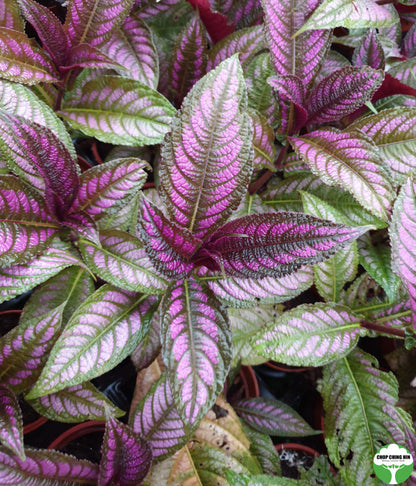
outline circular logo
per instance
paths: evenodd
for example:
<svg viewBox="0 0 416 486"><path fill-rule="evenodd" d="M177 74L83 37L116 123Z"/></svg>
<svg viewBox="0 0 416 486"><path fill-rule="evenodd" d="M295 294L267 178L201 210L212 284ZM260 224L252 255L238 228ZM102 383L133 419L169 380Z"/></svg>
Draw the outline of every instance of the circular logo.
<svg viewBox="0 0 416 486"><path fill-rule="evenodd" d="M414 461L411 455L407 449L396 444L390 444L382 448L374 455L373 464L374 472L379 479L385 483L390 484L399 484L407 480L410 476L412 474Z"/></svg>

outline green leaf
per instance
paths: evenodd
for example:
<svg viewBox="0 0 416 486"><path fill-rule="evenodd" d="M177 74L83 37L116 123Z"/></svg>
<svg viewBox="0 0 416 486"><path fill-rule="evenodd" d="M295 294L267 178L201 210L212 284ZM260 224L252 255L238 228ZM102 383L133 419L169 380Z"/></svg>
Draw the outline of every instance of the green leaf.
<svg viewBox="0 0 416 486"><path fill-rule="evenodd" d="M250 110L249 113L251 117L253 125L253 140L254 154L253 165L254 169L266 168L273 171L276 171L274 164L276 158L275 135L273 130L267 121L265 117L255 110Z"/></svg>
<svg viewBox="0 0 416 486"><path fill-rule="evenodd" d="M273 476L280 476L281 472L279 455L278 454L271 438L268 434L261 433L248 426L243 425L243 428L246 435L250 442L250 453L257 459L261 466L263 473Z"/></svg>
<svg viewBox="0 0 416 486"><path fill-rule="evenodd" d="M311 483L308 481L291 479L286 477L271 477L267 475L254 475L250 476L246 474L237 473L231 470L227 470L226 476L229 486L311 486Z"/></svg>
<svg viewBox="0 0 416 486"><path fill-rule="evenodd" d="M412 87L416 89L416 74L415 76L416 57L411 57L413 58L407 60L396 63L389 69L388 73L403 83Z"/></svg>

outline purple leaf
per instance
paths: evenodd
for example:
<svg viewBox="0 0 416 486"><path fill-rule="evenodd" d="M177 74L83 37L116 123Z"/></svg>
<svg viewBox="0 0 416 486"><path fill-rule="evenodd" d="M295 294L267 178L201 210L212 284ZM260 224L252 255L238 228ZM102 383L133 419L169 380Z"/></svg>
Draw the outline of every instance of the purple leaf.
<svg viewBox="0 0 416 486"><path fill-rule="evenodd" d="M0 26L4 27L18 31L23 32L25 27L19 10L18 5L16 0L12 0L7 2L2 2L0 5Z"/></svg>
<svg viewBox="0 0 416 486"><path fill-rule="evenodd" d="M312 91L307 101L307 108L309 115L308 123L325 123L339 120L345 116L352 113L358 108L371 100L372 96L380 86L384 78L384 72L380 70L375 70L366 66L361 67L348 67L342 68L334 72L320 82Z"/></svg>
<svg viewBox="0 0 416 486"><path fill-rule="evenodd" d="M245 88L241 68L237 56L233 56L209 73L196 84L183 102L181 112L174 118L171 134L165 138L162 148L162 163L160 167L160 179L159 192L167 207L170 218L176 223L202 239L206 237L222 224L237 207L247 187L251 171L252 147L252 131L250 118L244 111L246 104Z"/></svg>
<svg viewBox="0 0 416 486"><path fill-rule="evenodd" d="M312 435L317 433L310 426L296 411L286 404L278 400L266 397L253 398L243 399L233 404L233 408L242 419L249 425L256 430L263 433L274 436L297 437Z"/></svg>
<svg viewBox="0 0 416 486"><path fill-rule="evenodd" d="M119 29L113 32L112 36L100 49L103 53L123 66L124 70L115 69L119 74L141 82L155 89L157 88L159 73L159 61L157 51L154 44L152 32L137 14L130 14L125 20Z"/></svg>
<svg viewBox="0 0 416 486"><path fill-rule="evenodd" d="M31 85L42 83L55 83L59 82L59 77L54 65L48 54L44 50L37 46L23 33L10 29L0 27L0 70L2 77L14 82Z"/></svg>
<svg viewBox="0 0 416 486"><path fill-rule="evenodd" d="M40 125L28 121L21 117L0 113L1 148L8 156L10 168L27 182L39 190L45 192L45 201L51 213L56 215L59 219L63 218L71 206L79 188L78 168L72 156L64 145L52 131Z"/></svg>
<svg viewBox="0 0 416 486"><path fill-rule="evenodd" d="M120 26L125 18L128 14L133 3L133 0L72 0L69 5L64 26L70 41L71 47L75 47L80 44L86 43L94 47L99 47L105 43L111 36L114 31Z"/></svg>
<svg viewBox="0 0 416 486"><path fill-rule="evenodd" d="M130 416L129 423L136 432L141 434L149 443L152 449L154 458L163 459L170 456L186 444L189 439L189 434L186 433L184 424L178 413L166 373L163 373L159 380L153 384L150 390L136 407Z"/></svg>
<svg viewBox="0 0 416 486"><path fill-rule="evenodd" d="M411 298L411 304L413 320L413 326L416 327L416 243L415 234L416 236L416 184L411 176L401 189L398 197L395 203L390 227L389 231L392 249L392 265L395 272L400 276L408 291Z"/></svg>
<svg viewBox="0 0 416 486"><path fill-rule="evenodd" d="M72 316L65 329L53 348L40 377L35 386L26 397L30 399L61 390L69 386L73 386L100 375L113 368L132 352L145 333L149 323L150 315L153 311L154 298L145 298L139 294L120 290L108 285L104 285L87 299Z"/></svg>
<svg viewBox="0 0 416 486"><path fill-rule="evenodd" d="M310 89L330 46L331 30L317 30L306 32L296 38L293 37L295 33L303 24L318 3L314 0L308 0L295 8L292 0L281 0L277 2L270 0L262 0L262 4L265 14L265 34L275 68L278 75L282 76L293 75L297 76L302 80L306 91Z"/></svg>
<svg viewBox="0 0 416 486"><path fill-rule="evenodd" d="M50 9L32 0L17 0L24 18L30 23L35 30L44 48L52 58L57 67L64 65L69 53L69 41L60 21Z"/></svg>
<svg viewBox="0 0 416 486"><path fill-rule="evenodd" d="M221 13L227 17L229 24L234 24L235 28L240 30L244 27L253 23L261 16L261 6L259 0L243 0L238 2L209 0L209 3L212 11Z"/></svg>
<svg viewBox="0 0 416 486"><path fill-rule="evenodd" d="M275 138L275 135L273 130L264 117L254 110L249 111L253 126L253 140L254 154L253 165L254 169L266 168L273 171L276 170L274 163L276 156L276 150L274 142Z"/></svg>
<svg viewBox="0 0 416 486"><path fill-rule="evenodd" d="M56 234L60 229L59 223L47 213L44 201L38 193L18 180L15 176L1 175L0 180L0 265L4 267L27 262L45 249Z"/></svg>
<svg viewBox="0 0 416 486"><path fill-rule="evenodd" d="M411 58L415 56L416 54L416 24L415 22L406 34L403 39L402 48L403 55L407 57L407 58Z"/></svg>
<svg viewBox="0 0 416 486"><path fill-rule="evenodd" d="M152 450L146 441L129 426L120 422L112 417L108 418L101 451L101 458L98 481L98 486L109 486L115 483L120 486L135 486L141 483L149 471L152 461Z"/></svg>
<svg viewBox="0 0 416 486"><path fill-rule="evenodd" d="M134 158L121 158L93 167L82 174L80 178L80 186L79 191L72 207L72 211L82 211L88 214L97 221L107 215L118 212L121 208L137 194L145 181L147 176L143 169L148 168L148 164L140 159Z"/></svg>
<svg viewBox="0 0 416 486"><path fill-rule="evenodd" d="M316 84L320 83L324 79L334 72L343 68L344 67L350 67L351 65L349 60L344 56L338 52L333 50L329 50L327 56L324 61L321 69L316 79Z"/></svg>
<svg viewBox="0 0 416 486"><path fill-rule="evenodd" d="M119 231L114 230L112 231L103 231L100 236L100 246L87 241L81 240L78 244L81 253L89 268L102 279L122 289L138 292L151 293L163 293L168 286L168 282L158 275L141 244L140 240L129 234Z"/></svg>
<svg viewBox="0 0 416 486"><path fill-rule="evenodd" d="M77 212L66 215L63 225L68 229L75 233L76 236L89 240L99 245L99 236L97 226L94 220L90 215L82 211Z"/></svg>
<svg viewBox="0 0 416 486"><path fill-rule="evenodd" d="M10 450L23 461L25 460L25 454L23 440L23 422L22 415L17 398L13 392L5 385L0 383L0 441L3 445L5 447Z"/></svg>
<svg viewBox="0 0 416 486"><path fill-rule="evenodd" d="M36 380L40 373L43 365L47 358L48 352L51 348L56 340L61 324L62 314L63 308L60 306L47 314L37 318L30 319L14 328L0 339L0 378L2 383L6 384L17 394L27 390Z"/></svg>
<svg viewBox="0 0 416 486"><path fill-rule="evenodd" d="M139 371L150 366L160 353L161 348L160 337L160 316L158 311L156 311L153 316L147 333L138 345L130 355L130 358L137 371Z"/></svg>
<svg viewBox="0 0 416 486"><path fill-rule="evenodd" d="M209 289L204 285L192 280L178 280L162 298L161 310L162 356L168 370L169 381L179 414L188 426L196 425L214 403L217 396L222 390L232 358L231 345L231 334L225 310Z"/></svg>
<svg viewBox="0 0 416 486"><path fill-rule="evenodd" d="M159 209L144 197L142 197L138 221L138 234L144 245L147 253L156 270L169 277L173 277L180 278L190 273L195 265L191 261L191 259L201 245L202 241L186 229L168 220Z"/></svg>
<svg viewBox="0 0 416 486"><path fill-rule="evenodd" d="M84 43L72 48L68 57L67 57L65 65L60 65L60 71L64 73L65 72L78 67L84 68L105 69L116 69L123 70L121 65L104 54L98 49L88 44Z"/></svg>
<svg viewBox="0 0 416 486"><path fill-rule="evenodd" d="M365 35L361 43L355 48L352 60L352 63L356 66L370 66L371 68L384 70L385 64L385 58L383 49L375 29L369 29L367 35Z"/></svg>
<svg viewBox="0 0 416 486"><path fill-rule="evenodd" d="M388 70L388 74L402 83L416 89L416 82L414 78L415 67L416 63L416 58L414 57L405 61L394 63L392 67ZM411 94L415 97L415 92L412 90Z"/></svg>
<svg viewBox="0 0 416 486"><path fill-rule="evenodd" d="M194 15L178 37L174 47L170 61L169 70L170 88L173 101L175 106L180 107L184 98L196 82L206 74L207 68L207 40L204 26L198 16Z"/></svg>
<svg viewBox="0 0 416 486"><path fill-rule="evenodd" d="M373 214L384 221L388 220L394 194L382 158L372 140L360 131L353 129L347 133L333 128L317 130L299 138L290 137L290 142L298 155L310 166L313 173L321 178L325 184L340 186L351 194L359 203Z"/></svg>
<svg viewBox="0 0 416 486"><path fill-rule="evenodd" d="M4 485L15 485L17 484L30 486L60 484L73 484L80 481L80 480L89 484L94 484L98 476L98 466L86 460L79 460L74 457L52 450L26 450L26 460L23 461L17 456L10 455L7 450L0 448L0 483Z"/></svg>
<svg viewBox="0 0 416 486"><path fill-rule="evenodd" d="M224 272L226 276L249 278L260 278L268 276L279 277L295 272L301 265L317 263L328 258L350 241L361 235L367 228L351 228L307 215L299 213L283 212L273 214L254 214L231 221L219 229L201 248L195 258L197 264L206 266L211 270Z"/></svg>

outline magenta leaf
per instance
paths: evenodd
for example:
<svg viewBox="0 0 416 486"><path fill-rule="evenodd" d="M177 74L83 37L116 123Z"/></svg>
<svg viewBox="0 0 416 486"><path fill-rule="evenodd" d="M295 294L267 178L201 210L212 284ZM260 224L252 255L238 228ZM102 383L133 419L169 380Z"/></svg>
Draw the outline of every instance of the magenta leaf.
<svg viewBox="0 0 416 486"><path fill-rule="evenodd" d="M348 67L342 68L334 72L320 82L312 91L307 101L307 108L309 115L308 123L325 123L339 120L345 116L354 112L355 110L369 101L380 86L384 78L384 72L380 70L375 70L367 66L361 67Z"/></svg>
<svg viewBox="0 0 416 486"><path fill-rule="evenodd" d="M37 379L46 360L48 352L51 348L56 340L58 332L60 331L63 307L61 306L38 318L33 318L22 323L10 331L0 339L0 376L1 382L7 385L17 394L27 390Z"/></svg>
<svg viewBox="0 0 416 486"><path fill-rule="evenodd" d="M99 47L105 43L111 36L114 31L120 26L132 7L133 0L72 0L69 4L69 6L64 26L64 28L69 38L71 47L75 47L80 44L86 43L94 47Z"/></svg>
<svg viewBox="0 0 416 486"><path fill-rule="evenodd" d="M314 431L306 421L294 410L286 404L278 400L266 397L253 398L243 399L233 404L233 408L242 419L249 425L256 430L263 433L274 436L295 437L306 436L315 434L320 432Z"/></svg>
<svg viewBox="0 0 416 486"><path fill-rule="evenodd" d="M60 229L59 223L47 213L44 202L39 193L23 183L13 176L4 175L0 177L0 235L2 243L0 250L0 265L6 267L15 264L25 263L44 250Z"/></svg>
<svg viewBox="0 0 416 486"><path fill-rule="evenodd" d="M207 66L207 40L204 26L198 16L194 15L179 36L175 44L169 67L169 75L172 98L175 106L180 107L184 98L196 82L206 74Z"/></svg>
<svg viewBox="0 0 416 486"><path fill-rule="evenodd" d="M223 271L226 276L249 278L280 277L295 272L301 265L317 263L330 257L348 242L354 240L369 228L351 228L307 215L282 211L275 214L254 214L231 221L223 226L204 243L196 256L198 264L207 266L210 270Z"/></svg>
<svg viewBox="0 0 416 486"><path fill-rule="evenodd" d="M26 460L21 460L18 456L10 455L7 450L0 448L0 483L4 485L14 485L18 484L22 485L45 486L72 484L82 481L88 484L94 484L98 476L98 466L86 460L79 460L72 456L52 450L38 450L26 449Z"/></svg>
<svg viewBox="0 0 416 486"><path fill-rule="evenodd" d="M246 97L243 75L236 55L222 63L198 82L192 89L184 101L180 113L174 118L171 134L165 138L162 148L162 163L160 167L160 179L159 192L167 207L170 218L180 226L187 229L201 239L205 238L224 222L237 207L247 187L251 171L252 147L252 131L250 117L243 111L246 107Z"/></svg>
<svg viewBox="0 0 416 486"><path fill-rule="evenodd" d="M1 146L3 153L7 153L10 169L40 191L45 191L45 200L49 210L59 218L64 217L70 207L78 191L79 182L77 165L69 152L64 145L52 131L40 125L28 121L21 117L0 112L0 122Z"/></svg>
<svg viewBox="0 0 416 486"><path fill-rule="evenodd" d="M71 48L70 52L65 64L60 66L60 71L64 73L65 72L78 67L96 69L116 69L123 70L121 65L104 54L99 49L84 43Z"/></svg>
<svg viewBox="0 0 416 486"><path fill-rule="evenodd" d="M123 291L109 285L104 285L87 299L72 316L66 326L65 331L59 338L51 351L49 358L36 385L26 397L30 399L35 398L73 386L100 375L113 368L132 352L146 332L153 309L154 299L144 297L132 292Z"/></svg>
<svg viewBox="0 0 416 486"><path fill-rule="evenodd" d="M0 71L2 77L11 81L30 85L42 83L55 83L59 82L59 77L54 65L48 54L42 49L35 44L23 33L10 29L0 27Z"/></svg>
<svg viewBox="0 0 416 486"><path fill-rule="evenodd" d="M115 484L122 486L135 486L141 483L149 471L152 461L152 450L148 443L137 433L129 426L120 422L112 416L107 421L101 452L101 458L98 481L98 486L108 486Z"/></svg>
<svg viewBox="0 0 416 486"><path fill-rule="evenodd" d="M383 49L375 29L369 29L367 35L365 35L361 43L355 48L352 61L355 66L370 66L371 68L384 70L385 64L385 57Z"/></svg>
<svg viewBox="0 0 416 486"><path fill-rule="evenodd" d="M192 280L178 280L162 298L161 309L162 355L168 370L169 381L178 411L185 424L191 426L196 425L214 403L224 384L232 358L231 343L231 334L225 310L209 289L204 285Z"/></svg>
<svg viewBox="0 0 416 486"><path fill-rule="evenodd" d="M132 428L143 436L151 446L154 458L163 459L171 455L186 444L189 439L189 435L185 430L184 424L178 413L166 373L163 373L159 380L153 384L150 390L143 399L136 407L130 416L129 422Z"/></svg>
<svg viewBox="0 0 416 486"><path fill-rule="evenodd" d="M22 460L25 461L25 455L23 441L23 422L22 415L16 395L5 385L0 383L0 441L3 445L3 446L11 451Z"/></svg>
<svg viewBox="0 0 416 486"><path fill-rule="evenodd" d="M157 274L140 241L130 234L115 230L101 231L100 238L100 246L91 242L82 240L78 242L78 246L84 259L91 270L102 279L122 289L138 292L149 293L163 293L168 286L168 282Z"/></svg>
<svg viewBox="0 0 416 486"><path fill-rule="evenodd" d="M19 11L18 4L16 0L12 0L7 2L3 2L0 7L0 26L4 27L18 31L23 32L25 27L24 23Z"/></svg>
<svg viewBox="0 0 416 486"><path fill-rule="evenodd" d="M169 277L175 277L180 278L190 273L195 265L191 261L191 259L201 245L201 240L193 235L191 232L168 220L160 210L144 197L142 197L138 221L138 234L144 245L147 253L156 270Z"/></svg>

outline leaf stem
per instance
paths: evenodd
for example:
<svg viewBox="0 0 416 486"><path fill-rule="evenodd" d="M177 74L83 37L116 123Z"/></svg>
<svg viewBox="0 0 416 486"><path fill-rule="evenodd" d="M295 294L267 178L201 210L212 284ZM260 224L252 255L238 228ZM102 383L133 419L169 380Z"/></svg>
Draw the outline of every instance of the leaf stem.
<svg viewBox="0 0 416 486"><path fill-rule="evenodd" d="M262 176L250 185L249 190L249 194L252 195L256 193L263 185L267 183L270 178L272 177L273 173L271 170L267 170ZM282 147L280 151L277 159L275 164L278 171L281 167L282 161L287 153L289 146L288 142L286 145Z"/></svg>
<svg viewBox="0 0 416 486"><path fill-rule="evenodd" d="M363 320L361 320L360 323L361 327L374 331L385 334L389 334L389 335L404 339L405 337L405 331L401 329L393 328L391 328L377 324L371 321Z"/></svg>

